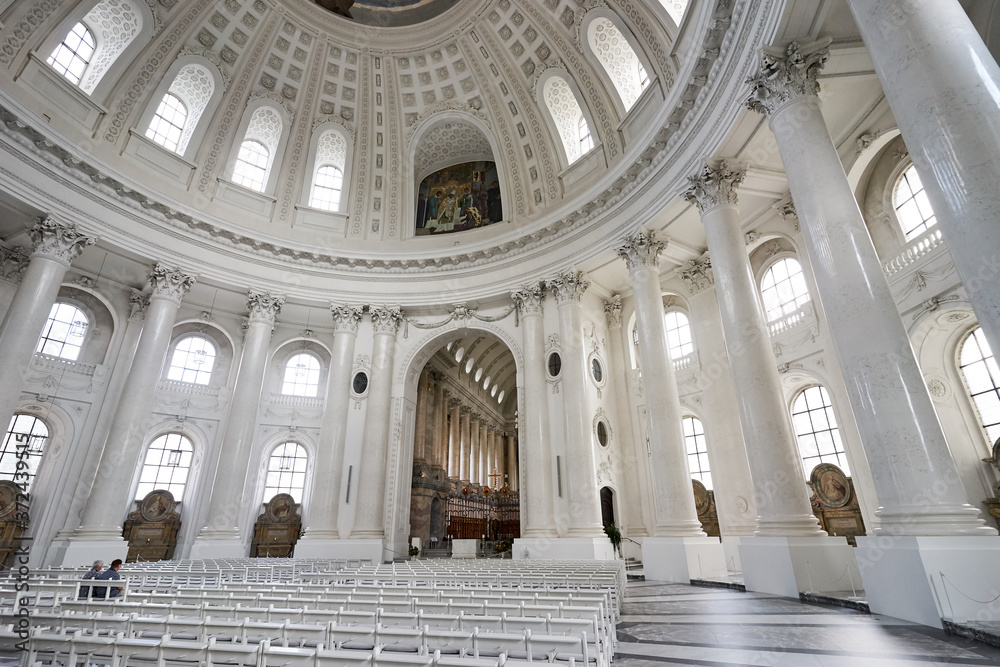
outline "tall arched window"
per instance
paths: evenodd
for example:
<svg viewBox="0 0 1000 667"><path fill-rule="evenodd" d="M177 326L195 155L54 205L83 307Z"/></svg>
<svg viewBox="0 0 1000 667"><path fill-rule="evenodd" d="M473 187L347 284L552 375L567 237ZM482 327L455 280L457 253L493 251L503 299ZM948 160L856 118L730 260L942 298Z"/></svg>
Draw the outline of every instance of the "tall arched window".
<svg viewBox="0 0 1000 667"><path fill-rule="evenodd" d="M676 311L670 311L663 316L666 328L669 356L673 359L678 359L693 352L693 345L690 325L688 317L682 312Z"/></svg>
<svg viewBox="0 0 1000 667"><path fill-rule="evenodd" d="M903 173L896 185L893 195L893 206L898 220L907 242L918 236L931 227L936 224L936 218L915 167L911 164Z"/></svg>
<svg viewBox="0 0 1000 667"><path fill-rule="evenodd" d="M810 301L810 295L800 263L792 258L783 258L773 264L764 274L761 284L762 297L768 321L775 321L795 311Z"/></svg>
<svg viewBox="0 0 1000 667"><path fill-rule="evenodd" d="M337 130L327 130L321 135L317 145L315 168L309 203L311 207L329 211L339 211L342 197L344 172L346 163L347 145L343 136Z"/></svg>
<svg viewBox="0 0 1000 667"><path fill-rule="evenodd" d="M89 320L82 310L67 303L57 302L53 306L36 348L36 352L73 361L77 360L82 349L89 324Z"/></svg>
<svg viewBox="0 0 1000 667"><path fill-rule="evenodd" d="M301 503L305 482L305 477L308 460L307 452L302 446L294 442L287 442L277 446L270 455L267 468L264 497L264 502L268 501L275 495L279 493L288 493L294 498L296 503Z"/></svg>
<svg viewBox="0 0 1000 667"><path fill-rule="evenodd" d="M713 488L704 429L701 420L695 417L684 417L682 421L685 444L688 458L689 471L692 478L697 479L703 483L708 490Z"/></svg>
<svg viewBox="0 0 1000 667"><path fill-rule="evenodd" d="M610 19L601 17L591 22L587 29L589 45L610 78L626 111L632 108L649 82L646 71L631 44L618 28Z"/></svg>
<svg viewBox="0 0 1000 667"><path fill-rule="evenodd" d="M31 414L15 414L11 419L0 450L0 479L11 481L29 492L39 466L49 434L46 424ZM19 462L23 462L19 470L18 466Z"/></svg>
<svg viewBox="0 0 1000 667"><path fill-rule="evenodd" d="M309 353L300 353L293 356L286 362L283 375L282 394L289 395L314 397L318 395L319 382L321 369L320 363L314 355Z"/></svg>
<svg viewBox="0 0 1000 667"><path fill-rule="evenodd" d="M181 155L185 153L190 139L215 90L215 80L212 74L205 66L191 62L180 69L161 100L146 132L146 137L172 151Z"/></svg>
<svg viewBox="0 0 1000 667"><path fill-rule="evenodd" d="M593 140L584 114L569 83L560 76L553 76L544 82L543 97L563 145L568 163L572 164L593 147Z"/></svg>
<svg viewBox="0 0 1000 667"><path fill-rule="evenodd" d="M169 490L177 502L182 501L193 457L193 449L191 441L180 433L169 433L159 437L150 444L146 454L135 496L138 501L154 490Z"/></svg>
<svg viewBox="0 0 1000 667"><path fill-rule="evenodd" d="M960 367L984 430L991 445L1000 437L1000 370L981 328L977 328L971 332L962 345L960 352Z"/></svg>
<svg viewBox="0 0 1000 667"><path fill-rule="evenodd" d="M49 57L47 63L67 79L74 84L79 85L96 49L96 41L92 32L84 23L78 21Z"/></svg>
<svg viewBox="0 0 1000 667"><path fill-rule="evenodd" d="M279 113L269 106L262 106L254 110L247 128L233 171L233 182L261 193L265 190L274 157L277 151L282 131L282 121Z"/></svg>
<svg viewBox="0 0 1000 667"><path fill-rule="evenodd" d="M814 467L820 463L831 463L841 468L845 475L850 476L850 470L828 392L823 386L817 385L803 390L793 403L792 417L807 478Z"/></svg>
<svg viewBox="0 0 1000 667"><path fill-rule="evenodd" d="M190 336L181 340L174 349L168 374L169 380L205 385L210 383L216 355L216 349L213 343L205 337L199 336Z"/></svg>

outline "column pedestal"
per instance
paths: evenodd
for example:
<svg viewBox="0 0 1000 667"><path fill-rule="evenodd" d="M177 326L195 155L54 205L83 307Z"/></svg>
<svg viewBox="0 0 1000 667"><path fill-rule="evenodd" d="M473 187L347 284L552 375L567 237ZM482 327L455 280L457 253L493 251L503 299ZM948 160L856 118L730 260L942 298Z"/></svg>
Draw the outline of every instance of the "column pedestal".
<svg viewBox="0 0 1000 667"><path fill-rule="evenodd" d="M606 536L589 538L585 537L555 538L516 538L512 544L512 558L516 560L529 559L608 560L615 560L615 554L610 541Z"/></svg>
<svg viewBox="0 0 1000 667"><path fill-rule="evenodd" d="M235 534L231 537L205 537L199 535L191 548L189 558L196 560L227 558L245 558L247 554L247 548L240 539L239 535ZM300 558L297 546L295 556Z"/></svg>
<svg viewBox="0 0 1000 667"><path fill-rule="evenodd" d="M379 539L326 539L316 538L307 542L299 541L296 545L294 554L295 558L365 559L369 560L374 564L383 563L383 542Z"/></svg>
<svg viewBox="0 0 1000 667"><path fill-rule="evenodd" d="M737 535L722 535L721 541L729 573L742 573L742 561L739 551L739 545L743 536Z"/></svg>
<svg viewBox="0 0 1000 667"><path fill-rule="evenodd" d="M75 539L68 541L60 563L61 567L80 567L89 566L96 560L102 560L109 564L115 559L127 560L128 544L122 536L115 538Z"/></svg>
<svg viewBox="0 0 1000 667"><path fill-rule="evenodd" d="M882 614L942 629L941 618L957 621L1000 621L1000 605L996 602L983 604L970 599L988 601L1000 593L1000 571L996 567L1000 546L1000 537L940 537L934 536L895 537L885 536L858 537L857 559L868 603L873 614Z"/></svg>
<svg viewBox="0 0 1000 667"><path fill-rule="evenodd" d="M716 537L641 537L643 571L647 580L651 580L687 584L692 579L707 579L725 577L728 573L725 554L721 542Z"/></svg>
<svg viewBox="0 0 1000 667"><path fill-rule="evenodd" d="M797 599L800 592L851 591L851 576L857 589L861 591L861 578L853 549L843 537L772 537L744 536L739 539L739 551L742 563L746 590L790 597Z"/></svg>

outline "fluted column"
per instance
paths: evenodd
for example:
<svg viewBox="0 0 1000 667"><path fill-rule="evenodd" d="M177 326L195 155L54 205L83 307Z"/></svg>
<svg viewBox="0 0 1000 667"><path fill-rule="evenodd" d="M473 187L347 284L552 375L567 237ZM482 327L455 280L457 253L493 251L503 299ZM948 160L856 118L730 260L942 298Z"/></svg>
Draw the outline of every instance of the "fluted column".
<svg viewBox="0 0 1000 667"><path fill-rule="evenodd" d="M492 457L491 453L488 427L484 420L480 420L480 432L481 454L480 460L481 470L480 479L481 477L481 484L490 485L489 475L491 472L491 461Z"/></svg>
<svg viewBox="0 0 1000 667"><path fill-rule="evenodd" d="M512 491L519 491L519 485L517 459L517 446L516 435L512 433L504 433L503 436L505 441L506 451L506 468L509 486Z"/></svg>
<svg viewBox="0 0 1000 667"><path fill-rule="evenodd" d="M701 537L705 535L696 512L682 428L682 414L673 366L669 357L657 260L665 245L656 241L651 233L640 232L626 240L626 244L617 251L628 267L633 288L648 425L649 457L654 483L655 518L653 536L658 537Z"/></svg>
<svg viewBox="0 0 1000 667"><path fill-rule="evenodd" d="M596 482L596 459L589 426L589 409L584 388L587 381L587 359L582 339L583 333L582 295L590 285L579 272L567 271L548 281L558 304L562 358L562 389L567 465L567 489L570 507L566 535L570 537L596 537L604 535L600 519L600 508Z"/></svg>
<svg viewBox="0 0 1000 667"><path fill-rule="evenodd" d="M470 414L470 449L471 453L469 478L472 483L481 483L481 460L482 452L480 438L480 415L477 411Z"/></svg>
<svg viewBox="0 0 1000 667"><path fill-rule="evenodd" d="M338 523L346 442L347 422L351 399L351 386L357 334L363 311L362 307L331 304L331 313L334 324L334 340L326 396L326 402L321 423L315 470L318 483L313 485L311 504L307 511L308 522L296 552L301 557L311 557L301 548L312 540L326 540L339 538Z"/></svg>
<svg viewBox="0 0 1000 667"><path fill-rule="evenodd" d="M460 401L456 398L450 397L450 393L446 390L445 394L449 396L447 403L450 417L448 433L449 455L448 462L449 460L448 472L450 478L457 479L461 479L461 465L460 461L461 451L460 408Z"/></svg>
<svg viewBox="0 0 1000 667"><path fill-rule="evenodd" d="M272 331L284 301L284 296L277 296L251 289L247 295L248 324L231 402L231 406L221 447L222 453L212 489L206 523L198 537L198 552L193 551L192 557L205 555L201 550L205 541L239 542L240 552L231 555L244 555L238 523L241 509L255 505L258 500L249 496L254 490L254 485L246 483L249 467ZM223 549L232 549L237 545L231 544Z"/></svg>
<svg viewBox="0 0 1000 667"><path fill-rule="evenodd" d="M880 502L878 534L909 535L995 535L997 530L985 526L978 509L969 504L906 332L821 111L816 77L829 55L827 42L801 45L793 42L785 50L766 48L761 71L749 81L755 90L747 103L750 108L767 116L778 146L803 231L822 306L826 314Z"/></svg>
<svg viewBox="0 0 1000 667"><path fill-rule="evenodd" d="M93 245L97 239L84 235L76 226L42 217L29 231L33 246L33 251L0 327L0 348L3 352L4 382L0 383L0 419L5 430L16 410L26 373L66 272L85 247Z"/></svg>
<svg viewBox="0 0 1000 667"><path fill-rule="evenodd" d="M443 382L443 374L433 370L431 377L433 383L434 399L433 459L432 465L447 469L448 464L447 429L447 407Z"/></svg>
<svg viewBox="0 0 1000 667"><path fill-rule="evenodd" d="M430 409L429 380L428 371L425 367L418 376L415 411L413 463L425 462L429 456L428 448L430 444L427 437L428 419L428 413Z"/></svg>
<svg viewBox="0 0 1000 667"><path fill-rule="evenodd" d="M751 269L737 209L737 189L745 175L723 162L719 168L707 166L699 176L692 177L685 198L697 205L700 210L710 254L733 383L739 397L740 420L754 484L758 514L755 535L768 536L824 536L813 513L805 485L797 483L804 475L796 437L786 406L762 303Z"/></svg>
<svg viewBox="0 0 1000 667"><path fill-rule="evenodd" d="M554 523L554 498L552 476L552 454L550 446L547 386L545 374L545 338L542 312L544 293L540 285L531 285L510 294L517 308L524 335L524 385L526 414L520 415L524 446L522 451L525 459L525 474L522 498L531 498L530 502L522 502L522 535L527 538L536 537L554 537L556 533Z"/></svg>
<svg viewBox="0 0 1000 667"><path fill-rule="evenodd" d="M471 440L470 425L471 411L469 407L462 404L459 409L460 419L460 452L459 456L460 472L460 478L462 482L468 484L470 481L471 459Z"/></svg>
<svg viewBox="0 0 1000 667"><path fill-rule="evenodd" d="M182 299L196 279L193 275L157 263L149 277L150 293L142 330L122 393L123 399L119 404L103 448L94 484L82 515L81 525L74 534L73 541L121 540L122 522L131 500L128 496L147 432L155 390L165 361L178 308Z"/></svg>
<svg viewBox="0 0 1000 667"><path fill-rule="evenodd" d="M384 509L386 478L386 458L388 446L390 421L393 355L398 327L403 318L399 307L370 307L374 333L370 389L362 439L362 457L359 483L358 506L355 524L350 537L367 538L384 538Z"/></svg>
<svg viewBox="0 0 1000 667"><path fill-rule="evenodd" d="M958 0L847 0L867 50L931 204L964 289L994 352L1000 352L1000 291L996 287L1000 274L1000 226L996 223L1000 205L1000 107L1000 68Z"/></svg>

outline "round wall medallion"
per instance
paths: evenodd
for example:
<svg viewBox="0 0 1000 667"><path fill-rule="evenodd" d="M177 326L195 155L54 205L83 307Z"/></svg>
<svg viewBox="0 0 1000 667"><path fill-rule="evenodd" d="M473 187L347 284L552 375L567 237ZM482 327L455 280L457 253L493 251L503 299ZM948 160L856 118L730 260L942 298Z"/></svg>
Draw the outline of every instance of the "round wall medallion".
<svg viewBox="0 0 1000 667"><path fill-rule="evenodd" d="M148 522L157 522L161 521L170 515L174 510L176 503L170 491L162 490L154 490L147 494L141 503L139 510L143 519Z"/></svg>
<svg viewBox="0 0 1000 667"><path fill-rule="evenodd" d="M835 465L827 463L821 463L814 468L810 476L810 484L819 501L829 508L839 508L848 504L852 496L850 484L846 476L840 468Z"/></svg>
<svg viewBox="0 0 1000 667"><path fill-rule="evenodd" d="M0 518L5 518L13 514L17 508L17 496L21 493L21 489L13 482L9 480L0 481Z"/></svg>
<svg viewBox="0 0 1000 667"><path fill-rule="evenodd" d="M355 375L352 382L352 390L357 395L363 395L367 391L369 382L367 374L363 371L359 371Z"/></svg>
<svg viewBox="0 0 1000 667"><path fill-rule="evenodd" d="M692 479L693 490L694 494L696 510L699 515L704 514L710 508L711 500L709 493L707 489L702 482L696 479Z"/></svg>
<svg viewBox="0 0 1000 667"><path fill-rule="evenodd" d="M281 523L292 519L295 515L296 504L294 499L290 494L284 493L278 493L266 505L266 512L268 516L272 521Z"/></svg>

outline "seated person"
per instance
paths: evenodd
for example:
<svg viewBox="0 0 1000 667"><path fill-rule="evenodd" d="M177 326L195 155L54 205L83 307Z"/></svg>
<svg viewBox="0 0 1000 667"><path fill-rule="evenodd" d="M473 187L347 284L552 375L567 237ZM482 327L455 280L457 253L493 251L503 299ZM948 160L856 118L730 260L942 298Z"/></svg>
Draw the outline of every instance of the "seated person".
<svg viewBox="0 0 1000 667"><path fill-rule="evenodd" d="M100 599L108 599L119 596L123 592L123 587L110 587L110 591L107 591L107 588L95 586L92 597ZM118 572L122 564L122 559L115 559L108 570L96 577L97 580L120 580L121 578Z"/></svg>
<svg viewBox="0 0 1000 667"><path fill-rule="evenodd" d="M91 568L83 577L83 579L94 579L99 576L104 565L103 560L95 560ZM79 590L79 598L82 599L89 597L90 591L90 586L81 586Z"/></svg>

